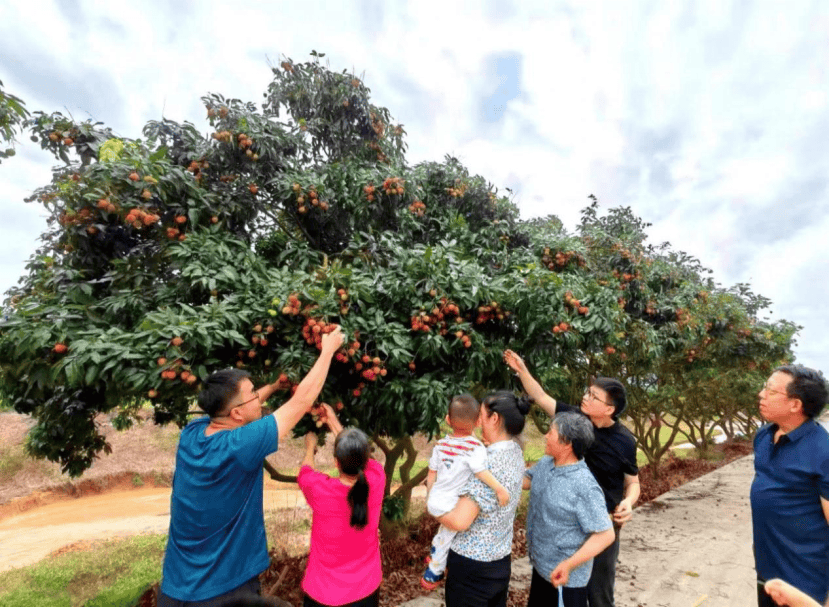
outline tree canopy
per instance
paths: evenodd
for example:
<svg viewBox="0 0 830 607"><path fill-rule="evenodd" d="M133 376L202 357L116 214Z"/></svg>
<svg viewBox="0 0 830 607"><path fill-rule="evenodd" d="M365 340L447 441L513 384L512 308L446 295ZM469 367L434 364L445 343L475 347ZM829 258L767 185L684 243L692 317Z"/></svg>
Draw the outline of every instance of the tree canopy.
<svg viewBox="0 0 830 607"><path fill-rule="evenodd" d="M385 108L372 105L368 87L352 73L331 71L316 57L302 64L286 59L275 69L261 105L212 94L203 97L211 133L166 119L148 122L140 139L117 138L100 123L77 122L58 113L34 112L27 123L37 141L64 163L29 200L49 210L48 228L19 285L8 292L0 332L0 391L16 410L38 420L26 443L31 454L60 462L65 472L79 476L107 445L96 424L97 414L112 413L115 426L128 427L149 400L157 423L186 423L202 381L213 371L233 365L248 370L256 383L279 378L287 396L318 354L319 337L333 322L343 326L349 341L336 356L322 398L337 407L344 422L362 427L387 455L387 472L402 461L403 499L422 476L408 476L414 456L410 438L417 432L436 434L452 394L518 386L501 360L505 347L519 351L552 394L575 403L592 375L619 377L631 391L630 421L650 457L659 462L663 416L723 423L755 415L745 392L780 362L791 359L795 324L759 320L758 311L770 304L741 285L721 289L693 257L647 241L647 225L628 208L602 210L591 197L575 232L569 232L555 216L523 221L514 202L481 176L473 175L455 158L408 165L404 129ZM317 428L309 415L296 428L298 434Z"/></svg>

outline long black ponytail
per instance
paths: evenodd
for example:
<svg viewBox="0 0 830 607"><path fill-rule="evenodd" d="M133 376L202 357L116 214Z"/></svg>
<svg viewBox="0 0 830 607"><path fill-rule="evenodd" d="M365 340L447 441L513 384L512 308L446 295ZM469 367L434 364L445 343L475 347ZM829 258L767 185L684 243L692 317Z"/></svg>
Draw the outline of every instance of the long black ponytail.
<svg viewBox="0 0 830 607"><path fill-rule="evenodd" d="M335 440L334 454L339 466L341 473L350 476L357 476L356 481L349 491L347 497L351 510L350 526L357 529L363 529L368 523L368 501L369 487L365 475L365 468L368 461L369 453L368 437L360 430L356 428L346 428L338 434Z"/></svg>

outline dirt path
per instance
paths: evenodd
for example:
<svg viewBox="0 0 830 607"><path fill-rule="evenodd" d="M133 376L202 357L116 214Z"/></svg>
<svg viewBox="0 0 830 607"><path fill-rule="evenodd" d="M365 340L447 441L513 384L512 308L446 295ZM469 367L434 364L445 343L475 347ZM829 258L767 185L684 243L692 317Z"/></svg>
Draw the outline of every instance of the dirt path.
<svg viewBox="0 0 830 607"><path fill-rule="evenodd" d="M752 456L747 456L682 486L637 509L633 520L623 531L621 538L620 563L616 592L617 604L648 607L678 606L713 607L734 607L754 604L756 594L749 492L754 473Z"/></svg>
<svg viewBox="0 0 830 607"><path fill-rule="evenodd" d="M0 571L33 564L53 553L74 544L144 533L167 533L169 525L170 488L147 488L113 492L61 501L38 507L0 521ZM264 500L266 510L304 507L305 503L301 494L294 489L283 489L265 485Z"/></svg>
<svg viewBox="0 0 830 607"><path fill-rule="evenodd" d="M145 533L167 533L170 519L170 488L143 488L110 492L49 503L0 520L0 572L36 563L49 555L75 545L83 547L90 542ZM280 483L265 479L263 501L266 519L280 511L302 512L306 507L305 499L295 485ZM425 487L418 487L413 492L414 497L425 497Z"/></svg>

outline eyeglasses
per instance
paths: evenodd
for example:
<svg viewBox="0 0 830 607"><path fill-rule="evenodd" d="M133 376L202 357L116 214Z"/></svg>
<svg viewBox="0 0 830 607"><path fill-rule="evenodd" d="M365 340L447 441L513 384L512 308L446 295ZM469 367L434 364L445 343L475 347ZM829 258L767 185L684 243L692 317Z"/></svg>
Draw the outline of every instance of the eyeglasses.
<svg viewBox="0 0 830 607"><path fill-rule="evenodd" d="M236 408L244 406L256 400L260 401L260 406L261 404L259 393L255 391L255 396L252 398L239 404L235 405L230 408L226 414L214 416L217 417L229 417L232 410Z"/></svg>
<svg viewBox="0 0 830 607"><path fill-rule="evenodd" d="M590 388L587 388L584 393L583 398L587 397L591 399L602 403L608 406L614 407L616 406L601 399L593 392L592 392Z"/></svg>
<svg viewBox="0 0 830 607"><path fill-rule="evenodd" d="M785 392L784 392L770 388L768 384L764 384L761 389L760 392L765 392L769 395L778 394L785 396L789 398L789 395Z"/></svg>

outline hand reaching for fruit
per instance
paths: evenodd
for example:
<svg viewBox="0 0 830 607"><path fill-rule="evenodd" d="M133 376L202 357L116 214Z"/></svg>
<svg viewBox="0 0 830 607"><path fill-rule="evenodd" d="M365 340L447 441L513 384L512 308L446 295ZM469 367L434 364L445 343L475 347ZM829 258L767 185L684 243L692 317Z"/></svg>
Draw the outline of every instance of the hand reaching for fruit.
<svg viewBox="0 0 830 607"><path fill-rule="evenodd" d="M527 368L522 358L510 349L504 351L503 357L506 364L516 373L528 373Z"/></svg>
<svg viewBox="0 0 830 607"><path fill-rule="evenodd" d="M345 337L342 332L342 328L337 324L332 331L323 335L321 339L321 350L331 356L343 345Z"/></svg>
<svg viewBox="0 0 830 607"><path fill-rule="evenodd" d="M317 421L327 425L329 428L336 436L343 428L336 416L334 409L328 403L321 403L311 408L311 414L317 416Z"/></svg>

